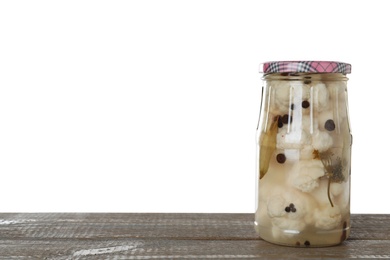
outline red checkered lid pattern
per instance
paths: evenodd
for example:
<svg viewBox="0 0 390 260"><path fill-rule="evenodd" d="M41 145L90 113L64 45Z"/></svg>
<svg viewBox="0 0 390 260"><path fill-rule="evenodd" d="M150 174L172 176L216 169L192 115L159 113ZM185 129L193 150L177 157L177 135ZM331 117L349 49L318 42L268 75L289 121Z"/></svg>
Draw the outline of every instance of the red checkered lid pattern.
<svg viewBox="0 0 390 260"><path fill-rule="evenodd" d="M298 73L338 73L347 74L351 73L351 65L347 63L331 61L271 61L273 62L268 62L261 64L260 72L265 74L274 73L281 73L285 72Z"/></svg>

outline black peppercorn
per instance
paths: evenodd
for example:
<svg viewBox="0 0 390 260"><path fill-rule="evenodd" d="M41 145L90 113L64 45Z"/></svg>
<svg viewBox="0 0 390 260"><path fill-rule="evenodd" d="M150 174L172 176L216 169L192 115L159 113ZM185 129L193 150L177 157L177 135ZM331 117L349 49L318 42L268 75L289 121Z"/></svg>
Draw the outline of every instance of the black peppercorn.
<svg viewBox="0 0 390 260"><path fill-rule="evenodd" d="M306 100L302 102L302 108L308 108L310 105L309 101L306 101Z"/></svg>
<svg viewBox="0 0 390 260"><path fill-rule="evenodd" d="M335 128L335 124L333 120L331 119L330 119L325 122L325 126L324 126L326 130L331 131L333 131Z"/></svg>
<svg viewBox="0 0 390 260"><path fill-rule="evenodd" d="M277 162L281 164L285 163L286 159L286 156L282 153L278 154L277 154L276 158Z"/></svg>
<svg viewBox="0 0 390 260"><path fill-rule="evenodd" d="M310 246L310 242L309 241L305 241L304 244L306 246Z"/></svg>
<svg viewBox="0 0 390 260"><path fill-rule="evenodd" d="M286 212L290 212L291 211L290 207L286 207L285 210Z"/></svg>
<svg viewBox="0 0 390 260"><path fill-rule="evenodd" d="M282 128L283 126L282 117L280 116L279 115L277 121L278 119L278 128Z"/></svg>
<svg viewBox="0 0 390 260"><path fill-rule="evenodd" d="M289 116L288 114L284 114L286 115L283 115L282 119L282 123L284 124L288 124L290 122L291 124L292 120L292 116Z"/></svg>

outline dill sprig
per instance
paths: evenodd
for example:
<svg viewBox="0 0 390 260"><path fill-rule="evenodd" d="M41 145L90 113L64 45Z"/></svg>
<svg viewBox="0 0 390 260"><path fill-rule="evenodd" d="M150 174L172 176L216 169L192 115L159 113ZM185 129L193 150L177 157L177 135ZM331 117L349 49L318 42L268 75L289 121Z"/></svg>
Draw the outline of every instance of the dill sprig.
<svg viewBox="0 0 390 260"><path fill-rule="evenodd" d="M345 177L343 173L343 169L342 162L340 157L338 157L334 160L332 160L332 156L334 155L331 151L319 152L316 149L313 153L315 157L316 158L320 159L324 166L325 170L325 175L328 179L328 182L327 193L329 201L332 207L334 207L330 194L330 186L332 182L340 183L345 180Z"/></svg>

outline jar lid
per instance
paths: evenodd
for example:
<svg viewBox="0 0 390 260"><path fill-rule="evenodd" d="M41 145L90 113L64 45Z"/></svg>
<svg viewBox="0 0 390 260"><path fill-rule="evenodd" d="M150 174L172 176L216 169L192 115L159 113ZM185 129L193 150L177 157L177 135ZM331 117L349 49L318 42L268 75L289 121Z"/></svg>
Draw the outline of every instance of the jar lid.
<svg viewBox="0 0 390 260"><path fill-rule="evenodd" d="M270 62L266 62L260 65L260 73L268 74L271 73L281 73L285 72L300 73L338 73L347 74L351 73L351 65L347 63L331 61L272 61Z"/></svg>

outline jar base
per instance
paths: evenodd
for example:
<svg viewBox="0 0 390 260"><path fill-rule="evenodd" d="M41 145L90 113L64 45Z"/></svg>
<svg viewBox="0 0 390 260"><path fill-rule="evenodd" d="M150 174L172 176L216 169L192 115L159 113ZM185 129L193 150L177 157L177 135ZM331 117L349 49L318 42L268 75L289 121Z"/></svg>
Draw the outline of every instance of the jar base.
<svg viewBox="0 0 390 260"><path fill-rule="evenodd" d="M350 229L349 225L347 226L345 222L342 228L325 231L311 230L302 231L290 230L282 230L276 227L267 227L255 226L256 231L262 239L270 243L284 246L297 247L326 247L335 246L340 244L348 238L350 233Z"/></svg>

